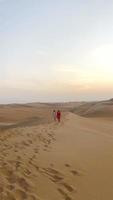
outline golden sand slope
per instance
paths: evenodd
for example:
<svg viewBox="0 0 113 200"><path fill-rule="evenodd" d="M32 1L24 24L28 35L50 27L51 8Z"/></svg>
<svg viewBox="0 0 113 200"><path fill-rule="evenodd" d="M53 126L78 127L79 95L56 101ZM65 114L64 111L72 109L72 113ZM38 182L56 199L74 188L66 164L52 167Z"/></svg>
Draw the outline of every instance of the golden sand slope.
<svg viewBox="0 0 113 200"><path fill-rule="evenodd" d="M34 125L36 126L11 128L3 131L0 134L0 179L1 177L0 186L0 200L76 200L113 200L113 123L110 121L101 121L94 119L86 119L67 112L65 119L59 124L54 122L50 124Z"/></svg>
<svg viewBox="0 0 113 200"><path fill-rule="evenodd" d="M108 101L92 102L85 102L75 106L73 105L72 109L71 109L73 113L75 113L81 116L90 117L98 117L105 118L110 117L108 118L113 118L113 100L108 100Z"/></svg>

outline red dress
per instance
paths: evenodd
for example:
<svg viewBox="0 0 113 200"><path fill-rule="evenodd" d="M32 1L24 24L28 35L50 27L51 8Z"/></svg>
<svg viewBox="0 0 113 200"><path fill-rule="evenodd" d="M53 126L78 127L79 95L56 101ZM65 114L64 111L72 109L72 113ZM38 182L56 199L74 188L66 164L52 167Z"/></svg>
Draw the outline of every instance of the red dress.
<svg viewBox="0 0 113 200"><path fill-rule="evenodd" d="M60 123L61 113L59 110L57 113L57 118Z"/></svg>

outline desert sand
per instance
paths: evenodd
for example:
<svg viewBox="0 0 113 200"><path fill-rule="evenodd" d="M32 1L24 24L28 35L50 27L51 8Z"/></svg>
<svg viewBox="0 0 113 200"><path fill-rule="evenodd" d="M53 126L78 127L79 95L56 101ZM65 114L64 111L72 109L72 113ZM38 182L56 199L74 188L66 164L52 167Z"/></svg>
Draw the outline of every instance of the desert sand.
<svg viewBox="0 0 113 200"><path fill-rule="evenodd" d="M113 101L104 101L106 102L81 103L77 102L60 104L41 104L11 105L1 105L0 108L0 200L78 200L113 200ZM56 109L60 108L62 111L62 118L61 123L54 122L52 118L52 112L53 108Z"/></svg>

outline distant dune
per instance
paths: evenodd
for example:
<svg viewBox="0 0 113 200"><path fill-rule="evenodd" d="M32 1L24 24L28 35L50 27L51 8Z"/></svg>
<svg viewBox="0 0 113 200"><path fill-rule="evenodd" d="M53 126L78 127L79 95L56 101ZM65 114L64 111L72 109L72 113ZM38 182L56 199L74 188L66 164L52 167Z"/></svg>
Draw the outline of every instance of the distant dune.
<svg viewBox="0 0 113 200"><path fill-rule="evenodd" d="M88 117L103 117L101 118L111 117L109 118L113 117L113 99L107 101L93 102L85 102L80 105L81 106L76 106L71 110L72 112L77 114L81 116Z"/></svg>
<svg viewBox="0 0 113 200"><path fill-rule="evenodd" d="M32 124L48 123L51 122L52 114L52 110L55 109L59 109L63 112L71 112L81 116L88 117L110 118L113 118L113 99L111 99L106 101L92 102L77 102L57 103L36 103L20 104L16 104L0 105L0 126L5 124L9 126L11 124L21 125L29 124L33 125Z"/></svg>

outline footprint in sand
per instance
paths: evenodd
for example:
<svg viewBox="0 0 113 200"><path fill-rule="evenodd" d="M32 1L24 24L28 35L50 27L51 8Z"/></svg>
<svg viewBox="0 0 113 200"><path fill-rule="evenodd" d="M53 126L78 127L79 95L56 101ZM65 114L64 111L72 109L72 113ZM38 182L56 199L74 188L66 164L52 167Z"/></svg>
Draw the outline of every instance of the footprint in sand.
<svg viewBox="0 0 113 200"><path fill-rule="evenodd" d="M24 141L23 140L21 144L24 146L29 146L30 144Z"/></svg>
<svg viewBox="0 0 113 200"><path fill-rule="evenodd" d="M69 171L75 176L77 175L78 177L80 175L78 171L74 170Z"/></svg>
<svg viewBox="0 0 113 200"><path fill-rule="evenodd" d="M65 164L65 165L67 168L72 167L68 164Z"/></svg>
<svg viewBox="0 0 113 200"><path fill-rule="evenodd" d="M6 192L8 193L2 194L1 193L0 199L3 200L16 200L16 199L13 194L9 191Z"/></svg>
<svg viewBox="0 0 113 200"><path fill-rule="evenodd" d="M70 171L74 176L79 175L80 175L78 171L76 170L72 170ZM68 164L65 164L65 167L70 168L72 167Z"/></svg>
<svg viewBox="0 0 113 200"><path fill-rule="evenodd" d="M21 162L20 161L16 161L16 164L15 169L18 170L18 169L21 165Z"/></svg>
<svg viewBox="0 0 113 200"><path fill-rule="evenodd" d="M52 180L50 181L57 183L64 179L64 178L61 173L56 170L57 169L49 168L43 168L45 175L50 176L48 177Z"/></svg>
<svg viewBox="0 0 113 200"><path fill-rule="evenodd" d="M44 145L45 148L48 148L48 145Z"/></svg>
<svg viewBox="0 0 113 200"><path fill-rule="evenodd" d="M31 171L28 169L27 168L24 172L25 175L29 177L31 175Z"/></svg>
<svg viewBox="0 0 113 200"><path fill-rule="evenodd" d="M33 163L33 167L35 167L35 169L39 172L40 169L39 166L38 166L34 164Z"/></svg>
<svg viewBox="0 0 113 200"><path fill-rule="evenodd" d="M32 144L33 144L32 140L28 140L29 143Z"/></svg>
<svg viewBox="0 0 113 200"><path fill-rule="evenodd" d="M58 188L59 193L64 197L64 200L72 200L72 198L64 191L60 188Z"/></svg>
<svg viewBox="0 0 113 200"><path fill-rule="evenodd" d="M7 186L7 188L11 191L15 189L15 186L10 184L10 185Z"/></svg>
<svg viewBox="0 0 113 200"><path fill-rule="evenodd" d="M51 168L43 168L44 171L42 172L47 176L48 176L50 180L56 184L58 186L59 186L58 190L62 196L63 196L65 200L72 200L72 197L71 199L70 195L72 192L76 192L77 191L73 188L74 187L70 185L65 182L64 181L65 177L60 172L55 169Z"/></svg>
<svg viewBox="0 0 113 200"><path fill-rule="evenodd" d="M66 183L61 183L63 187L64 186L69 192L73 192L74 191L73 187L69 185Z"/></svg>
<svg viewBox="0 0 113 200"><path fill-rule="evenodd" d="M13 175L13 170L9 169L6 168L6 163L5 166L0 168L0 173L1 171L3 175L4 174L7 178L8 177Z"/></svg>
<svg viewBox="0 0 113 200"><path fill-rule="evenodd" d="M30 186L25 178L22 177L18 177L16 183L26 191L28 191L30 188Z"/></svg>
<svg viewBox="0 0 113 200"><path fill-rule="evenodd" d="M12 184L16 183L16 177L17 179L16 175L12 174L13 175L10 175L7 179L10 184Z"/></svg>
<svg viewBox="0 0 113 200"><path fill-rule="evenodd" d="M39 153L39 149L37 148L35 148L34 151L36 154Z"/></svg>
<svg viewBox="0 0 113 200"><path fill-rule="evenodd" d="M18 150L16 149L13 151L16 153L18 153Z"/></svg>
<svg viewBox="0 0 113 200"><path fill-rule="evenodd" d="M14 194L16 198L16 199L21 200L29 199L28 198L28 196L26 192L20 189L16 189L18 190L15 190Z"/></svg>
<svg viewBox="0 0 113 200"><path fill-rule="evenodd" d="M31 162L35 160L36 159L36 155L33 155L30 160L31 160Z"/></svg>
<svg viewBox="0 0 113 200"><path fill-rule="evenodd" d="M40 200L40 199L32 194L30 195L29 196L29 200Z"/></svg>

